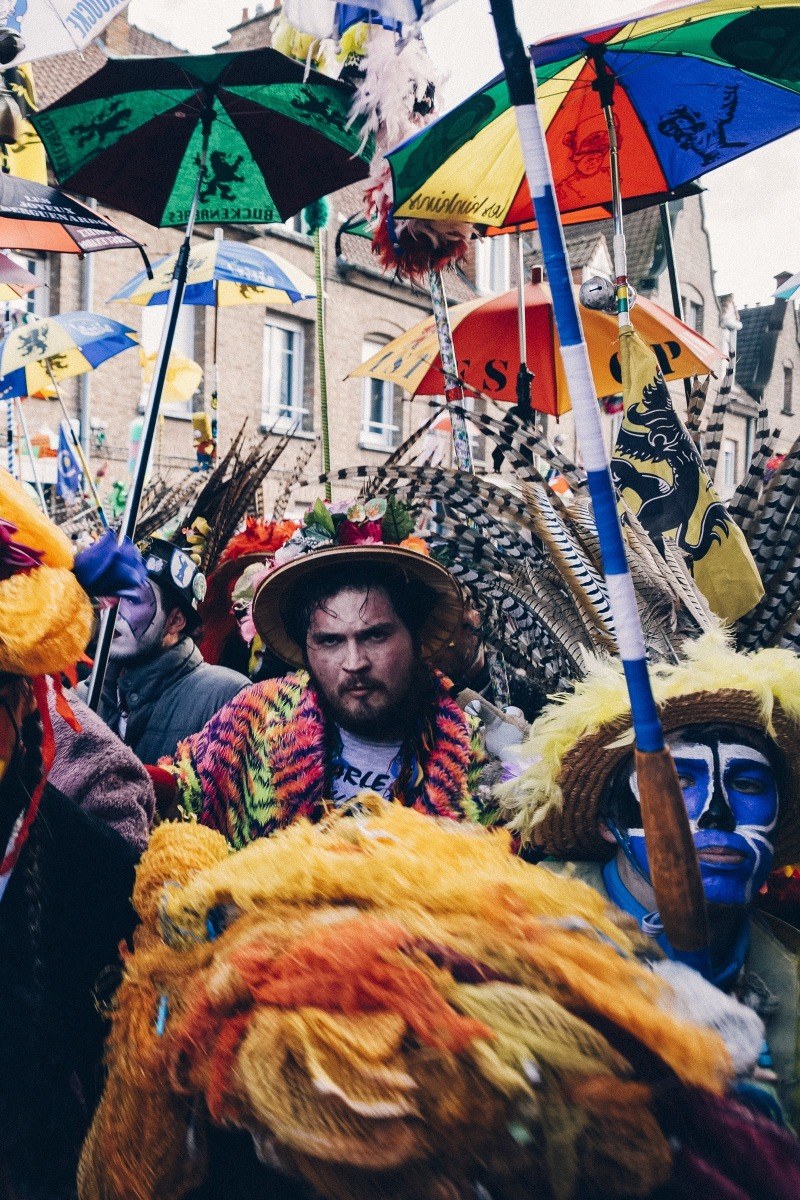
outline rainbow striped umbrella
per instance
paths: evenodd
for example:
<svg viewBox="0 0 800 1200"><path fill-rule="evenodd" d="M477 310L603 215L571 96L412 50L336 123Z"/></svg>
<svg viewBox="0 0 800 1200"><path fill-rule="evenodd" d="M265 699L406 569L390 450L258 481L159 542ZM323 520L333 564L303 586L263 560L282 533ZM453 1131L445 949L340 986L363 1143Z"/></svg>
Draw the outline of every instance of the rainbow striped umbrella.
<svg viewBox="0 0 800 1200"><path fill-rule="evenodd" d="M603 111L604 94L610 97L618 141L622 197L654 200L712 170L800 127L800 0L703 0L690 4L669 0L638 16L542 42L530 48L537 75L539 112L545 129L559 211L572 212L607 206L612 199L609 165L609 135ZM501 76L390 153L397 216L433 219L461 219L494 227L530 221L533 214L517 127L505 77Z"/></svg>

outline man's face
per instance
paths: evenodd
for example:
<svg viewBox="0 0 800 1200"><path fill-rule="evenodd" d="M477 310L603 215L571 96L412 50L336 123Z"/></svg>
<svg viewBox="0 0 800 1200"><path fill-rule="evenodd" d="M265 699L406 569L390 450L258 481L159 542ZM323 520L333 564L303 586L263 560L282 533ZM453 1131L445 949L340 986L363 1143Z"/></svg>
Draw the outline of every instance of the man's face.
<svg viewBox="0 0 800 1200"><path fill-rule="evenodd" d="M773 769L762 751L743 743L735 728L721 728L715 733L693 735L691 731L677 732L667 738L681 785L699 861L706 898L711 905L748 905L765 880L772 866L779 806L778 787ZM640 827L628 830L631 850L640 868L648 869L644 833ZM638 785L634 771L630 778L631 788L638 801Z"/></svg>
<svg viewBox="0 0 800 1200"><path fill-rule="evenodd" d="M110 654L110 659L123 663L132 663L144 659L161 644L167 620L160 589L148 579L140 587L135 599L122 599L119 604Z"/></svg>
<svg viewBox="0 0 800 1200"><path fill-rule="evenodd" d="M417 656L411 635L396 613L387 594L381 587L366 589L345 589L324 600L312 613L306 643L306 655L310 674L338 724L350 732L376 737L394 737L407 724L416 674Z"/></svg>

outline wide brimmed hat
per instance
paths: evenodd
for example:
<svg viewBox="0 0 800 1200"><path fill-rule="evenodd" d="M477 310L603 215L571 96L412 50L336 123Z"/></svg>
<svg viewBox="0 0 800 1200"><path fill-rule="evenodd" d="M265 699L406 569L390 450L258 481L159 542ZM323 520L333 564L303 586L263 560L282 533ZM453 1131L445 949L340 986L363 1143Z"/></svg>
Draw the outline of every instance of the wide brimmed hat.
<svg viewBox="0 0 800 1200"><path fill-rule="evenodd" d="M365 563L381 565L429 588L436 595L435 603L421 630L420 639L423 656L430 662L453 640L463 620L463 604L461 591L455 579L444 566L420 552L399 545L383 544L361 544L357 545L323 547L299 556L277 567L260 585L253 600L253 620L257 631L267 647L279 657L295 667L303 665L303 649L289 634L284 620L292 594L302 581L322 569L344 564L356 567Z"/></svg>
<svg viewBox="0 0 800 1200"><path fill-rule="evenodd" d="M554 700L533 724L524 757L532 764L518 779L499 789L503 817L525 845L562 859L607 859L613 851L598 829L605 789L613 770L634 750L630 710L621 664L595 659L572 693ZM800 856L800 659L788 650L768 649L752 654L736 653L719 634L707 634L684 648L685 660L675 665L660 664L650 669L655 697L666 734L687 726L712 723L738 725L770 737L786 757L788 772L776 842L775 867L797 861Z"/></svg>

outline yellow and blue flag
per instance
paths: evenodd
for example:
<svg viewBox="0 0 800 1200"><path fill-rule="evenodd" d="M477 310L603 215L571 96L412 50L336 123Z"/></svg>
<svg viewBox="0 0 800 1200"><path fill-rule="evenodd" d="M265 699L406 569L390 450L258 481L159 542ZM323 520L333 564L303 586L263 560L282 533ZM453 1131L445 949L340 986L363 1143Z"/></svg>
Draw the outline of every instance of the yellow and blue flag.
<svg viewBox="0 0 800 1200"><path fill-rule="evenodd" d="M751 610L764 594L761 579L743 534L720 499L702 463L699 453L676 411L654 354L631 327L621 331L620 357L622 366L624 413L611 464L617 492L657 542L668 536L682 549L696 583L712 610L723 620L733 622Z"/></svg>

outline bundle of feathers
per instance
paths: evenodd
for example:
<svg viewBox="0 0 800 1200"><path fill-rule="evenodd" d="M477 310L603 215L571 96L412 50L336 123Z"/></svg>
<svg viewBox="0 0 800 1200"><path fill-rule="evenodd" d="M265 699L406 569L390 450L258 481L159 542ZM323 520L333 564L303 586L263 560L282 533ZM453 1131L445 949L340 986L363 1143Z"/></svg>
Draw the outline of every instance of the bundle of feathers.
<svg viewBox="0 0 800 1200"><path fill-rule="evenodd" d="M363 74L351 111L350 123L361 122L364 144L373 134L377 148L364 194L366 215L372 230L372 249L384 267L395 271L400 278L423 279L430 270L438 271L465 258L473 227L462 222L428 221L417 219L393 219L393 193L390 167L385 157L387 151L427 124L434 112L437 94L444 80L430 59L420 37L413 37L399 44L393 35L378 27L371 27Z"/></svg>
<svg viewBox="0 0 800 1200"><path fill-rule="evenodd" d="M684 968L670 983L641 962L642 934L590 888L514 858L507 834L443 821L367 796L352 815L333 814L315 826L305 821L232 855L222 837L196 824L160 826L139 869L134 898L142 923L115 1002L105 1091L84 1151L79 1180L81 1200L177 1200L205 1179L208 1124L247 1130L259 1157L331 1200L553 1197L676 1196L787 1198L800 1184L799 1150L787 1134L740 1109L726 1094L735 1070L747 1069L760 1051L760 1021ZM704 1008L698 989L714 996L707 1011L724 1004L727 1039L687 1015Z"/></svg>

